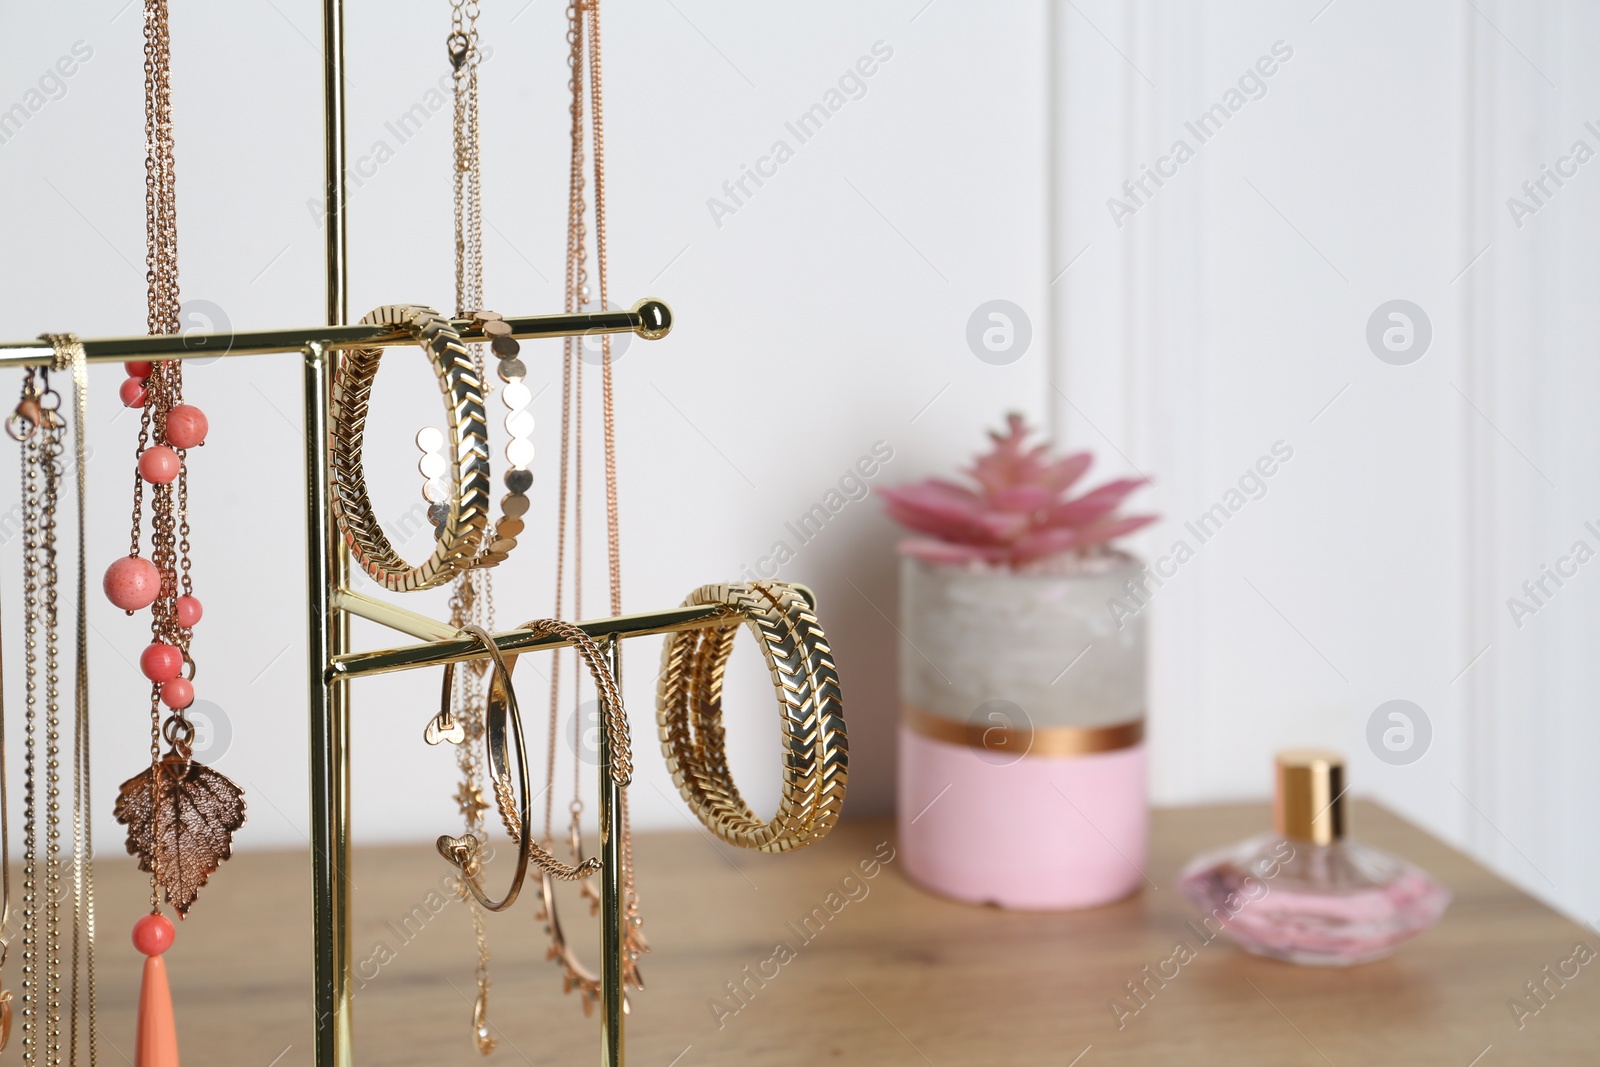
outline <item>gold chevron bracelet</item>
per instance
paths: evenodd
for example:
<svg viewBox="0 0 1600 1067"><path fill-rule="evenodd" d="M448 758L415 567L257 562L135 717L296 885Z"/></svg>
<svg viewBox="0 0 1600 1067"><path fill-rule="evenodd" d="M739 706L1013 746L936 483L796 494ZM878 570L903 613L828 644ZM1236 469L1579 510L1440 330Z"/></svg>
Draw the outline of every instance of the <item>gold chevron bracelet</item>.
<svg viewBox="0 0 1600 1067"><path fill-rule="evenodd" d="M380 347L350 349L341 356L334 376L331 411L331 480L333 513L357 565L378 584L391 591L426 589L449 581L477 557L489 519L489 471L483 388L468 350L450 321L427 307L390 304L363 316L361 323L399 326L409 332L428 356L443 392L449 433L450 489L433 552L422 564L410 565L394 548L372 510L363 470L363 441L371 390L383 351Z"/></svg>
<svg viewBox="0 0 1600 1067"><path fill-rule="evenodd" d="M708 829L729 843L757 851L782 852L807 845L827 834L839 817L847 780L847 737L837 674L826 638L807 600L791 586L781 582L705 585L691 593L684 606L723 604L728 611L727 623L673 634L666 639L658 698L658 724L667 764L686 803ZM776 816L767 822L755 815L742 798L728 768L722 715L722 692L726 665L740 626L749 626L772 674L782 722L784 762L782 791Z"/></svg>

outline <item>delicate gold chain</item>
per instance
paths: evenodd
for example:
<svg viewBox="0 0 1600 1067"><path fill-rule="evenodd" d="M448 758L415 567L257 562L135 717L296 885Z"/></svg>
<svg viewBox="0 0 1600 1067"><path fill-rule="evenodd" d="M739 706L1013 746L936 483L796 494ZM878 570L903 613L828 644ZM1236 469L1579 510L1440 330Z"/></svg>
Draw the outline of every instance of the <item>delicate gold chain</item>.
<svg viewBox="0 0 1600 1067"><path fill-rule="evenodd" d="M0 913L0 976L8 959L11 940L12 895L10 874L9 821L9 778L7 770L9 762L4 711L4 686L3 656L0 656L0 858ZM7 1046L11 1030L13 992L0 987L0 1051Z"/></svg>
<svg viewBox="0 0 1600 1067"><path fill-rule="evenodd" d="M23 1016L22 1061L29 1067L39 1064L40 1003L45 993L40 971L38 836L38 731L37 696L38 598L40 585L38 530L31 518L40 512L37 432L26 439L20 454L24 518L23 530L24 658L24 742L25 750L24 787L22 1012ZM29 370L25 379L24 396L37 398L35 371Z"/></svg>
<svg viewBox="0 0 1600 1067"><path fill-rule="evenodd" d="M40 506L42 564L40 606L45 632L46 771L47 795L45 872L46 912L46 1014L48 1062L54 1067L61 1062L62 969L62 943L61 918L63 899L62 882L60 797L61 793L59 601L59 563L55 506L60 494L60 459L64 428L58 416L41 435L39 461L43 471L43 497ZM46 376L46 394L51 393Z"/></svg>
<svg viewBox="0 0 1600 1067"><path fill-rule="evenodd" d="M49 370L27 370L18 406L4 425L21 444L25 709L25 786L22 929L23 947L23 1062L60 1065L63 1009L61 916L65 907L61 837L61 770L59 560L56 508L61 496L64 444L68 423L59 412L61 397L50 387ZM69 1058L75 1066L80 1045L87 1048L91 1066L96 1058L92 846L88 825L90 811L88 711L85 484L86 377L83 347L70 335L46 334L43 338L55 348L54 368L72 370L76 405L77 549L77 589L72 820L72 943ZM7 785L3 718L0 714L0 855L9 850L9 819L4 795ZM8 870L0 875L0 964L8 956L11 891ZM10 1035L13 994L0 989L0 1050ZM39 728L40 681L39 644L43 629L43 737ZM45 825L42 849L38 830L41 799ZM81 1019L89 1032L86 1043L79 1040ZM45 764L41 798L39 764Z"/></svg>
<svg viewBox="0 0 1600 1067"><path fill-rule="evenodd" d="M48 372L28 372L22 401L38 413L38 421L23 441L25 691L26 709L26 751L24 897L24 1064L59 1067L61 1060L62 969L62 865L61 861L58 559L55 506L60 491L60 461L65 424L57 412L60 397L50 389ZM44 728L42 746L38 728L40 693L38 645L43 629L43 680ZM41 852L37 826L41 802L38 764L44 763L44 838ZM41 895L43 930L40 934Z"/></svg>
<svg viewBox="0 0 1600 1067"><path fill-rule="evenodd" d="M478 120L479 6L476 0L452 0L452 26L447 45L453 69L453 188L455 244L455 292L458 315L465 317L482 306L481 175ZM485 777L482 766L486 662L480 660L455 673L454 714L464 726L466 740L456 747L460 783L457 796L468 833L482 833L486 806L483 794ZM484 910L463 884L462 897L470 911L477 950L475 971L476 993L472 1023L475 1048L486 1056L496 1047L488 1017L490 951L487 939ZM493 628L493 582L487 567L466 570L457 577L450 602L452 624L459 628L476 627L486 630ZM482 344L470 344L469 351L486 400L489 386Z"/></svg>
<svg viewBox="0 0 1600 1067"><path fill-rule="evenodd" d="M88 383L84 348L74 336L51 336L57 355L57 369L69 369L73 379L77 544L77 596L75 639L73 849L74 914L71 983L73 1011L69 1039L69 1064L77 1065L80 1044L86 1049L89 1067L97 1067L97 1005L91 775L89 712L86 526L87 402Z"/></svg>
<svg viewBox="0 0 1600 1067"><path fill-rule="evenodd" d="M97 1062L95 956L94 939L95 917L92 854L87 636L86 483L87 376L83 346L71 334L45 334L55 351L54 369L70 371L73 377L77 542L72 799L72 926L68 1060L76 1066L80 1048L86 1049L90 1067ZM58 567L55 504L59 500L63 446L67 426L59 413L59 396L51 390L45 374L42 393L32 399L40 418L24 450L25 461L44 470L43 498L33 498L23 521L30 527L39 524L44 563L39 572L37 602L43 604L46 627L47 777L50 827L47 834L47 885L52 873L56 875L52 896L60 900L59 803ZM57 978L56 999L47 1013L53 1039L60 1040L59 970L60 946L58 936L54 947L47 942L45 971ZM17 416L33 411L26 388ZM59 909L53 921L59 931Z"/></svg>

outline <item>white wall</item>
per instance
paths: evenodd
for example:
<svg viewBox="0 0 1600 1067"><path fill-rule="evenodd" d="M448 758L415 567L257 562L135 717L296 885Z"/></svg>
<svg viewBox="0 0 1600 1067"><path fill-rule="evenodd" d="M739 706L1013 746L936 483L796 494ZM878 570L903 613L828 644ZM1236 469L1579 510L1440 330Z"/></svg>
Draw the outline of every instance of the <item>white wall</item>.
<svg viewBox="0 0 1600 1067"><path fill-rule="evenodd" d="M950 468L1009 407L1051 420L1065 442L1098 450L1102 476L1142 469L1158 482L1147 501L1170 517L1137 543L1157 560L1279 440L1294 456L1157 594L1152 604L1155 799L1180 802L1264 794L1271 750L1288 743L1329 742L1352 754L1355 783L1579 916L1600 914L1600 870L1582 817L1600 798L1585 765L1597 741L1585 654L1600 621L1587 567L1517 629L1504 603L1600 518L1585 476L1600 446L1584 417L1597 383L1583 358L1593 328L1592 165L1517 228L1504 201L1597 121L1593 13L1579 4L1155 3L814 5L781 13L725 3L611 3L605 8L613 292L618 303L653 294L673 302L680 324L667 342L633 345L618 367L627 607L641 611L753 566L876 440L895 448L881 481ZM174 22L184 291L244 327L317 322L320 306L318 5L297 0L256 6L179 5ZM252 791L245 847L299 844L306 826L297 367L261 358L197 367L190 388L218 425L196 467L197 565L210 612L197 646L201 694L223 707L235 736L220 765ZM109 0L65 11L16 11L0 44L0 105L14 101L80 39L95 55L0 151L6 221L0 322L9 337L68 327L87 334L139 332L143 319L139 13ZM441 113L403 145L384 124L423 101L443 70L444 8L354 2L351 11L351 157L373 156L352 199L353 304L450 301L449 120ZM537 1L484 15L488 303L509 313L556 309L563 237L565 68L560 5ZM886 811L893 777L894 533L871 500L851 504L781 572L817 587L847 686L852 734L852 812ZM417 738L435 693L432 677L365 682L357 699L358 835L425 839L451 823L450 767ZM110 792L140 761L139 627L95 600L94 683L102 842ZM408 434L433 415L427 371L399 353L386 370L373 434L399 449L372 466L379 510L400 516L413 504ZM1250 101L1119 228L1105 202L1155 161L1278 40L1294 50ZM115 372L94 372L94 571L120 549L133 426L114 409ZM684 825L650 738L655 642L642 642L626 678L644 777L635 799L641 826ZM774 796L773 731L758 663L736 663L735 766L759 802ZM502 623L549 611L549 507L497 581ZM980 363L963 339L968 315L995 297L1019 303L1033 322L1033 348L1009 367ZM1399 297L1425 308L1435 333L1427 355L1406 367L1379 362L1363 336L1373 309ZM1369 751L1364 726L1378 704L1398 697L1423 707L1434 733L1423 759L1394 767ZM894 54L814 140L798 145L784 127L881 40ZM719 225L707 203L783 137L796 155ZM537 494L550 501L556 393L543 392ZM592 538L587 615L603 604L602 541ZM15 589L16 539L0 548L0 586ZM555 369L533 356L537 389Z"/></svg>
<svg viewBox="0 0 1600 1067"><path fill-rule="evenodd" d="M1262 794L1273 749L1296 743L1334 744L1354 757L1353 784L1485 859L1526 889L1591 921L1600 909L1600 867L1584 817L1600 797L1587 765L1597 735L1584 650L1594 642L1597 593L1583 570L1519 628L1506 601L1581 538L1597 507L1590 481L1598 444L1584 414L1593 392L1591 291L1598 262L1590 242L1600 204L1586 167L1519 229L1505 201L1581 138L1600 150L1584 122L1595 117L1594 11L1574 5L1317 3L1184 5L1084 3L1056 13L1057 264L1090 248L1056 287L1055 410L1069 437L1118 451L1156 478L1167 522L1140 536L1144 552L1158 559L1183 539L1198 551L1153 598L1154 796L1170 802ZM1403 367L1379 361L1365 340L1368 316L1396 297L1423 307L1434 337L1422 359ZM1425 756L1403 766L1379 761L1365 735L1370 715L1393 698L1421 706L1434 732ZM1222 498L1243 472L1281 439L1295 454L1205 545L1182 526ZM1294 53L1203 146L1186 128L1280 40ZM1105 202L1180 137L1199 150L1119 228Z"/></svg>
<svg viewBox="0 0 1600 1067"><path fill-rule="evenodd" d="M963 339L971 309L996 296L1042 310L1046 275L1044 136L1047 41L1041 8L834 4L759 15L738 4L611 2L605 6L611 286L618 304L655 294L673 303L679 325L665 342L632 345L618 365L625 591L629 611L676 604L698 584L732 579L759 560L880 439L895 451L878 482L953 465L1009 407L1043 414L1047 356L1042 313L1032 351L1009 367L980 363ZM203 365L187 375L192 398L213 412L213 439L194 462L197 576L210 611L196 641L200 694L224 708L235 736L218 765L248 787L251 809L240 847L302 844L307 825L298 363L271 357ZM220 305L236 328L317 323L322 310L321 232L306 204L321 192L319 5L312 0L173 7L183 294ZM0 153L7 255L0 269L0 331L15 338L67 327L91 336L143 331L140 11L106 3L13 12L0 45L0 100L13 101L79 39L94 55ZM444 70L448 5L353 3L350 9L350 156L368 174L352 196L352 302L358 314L381 303L451 301L448 111L403 145L385 125L425 97ZM485 6L484 156L488 304L509 314L559 310L567 151L563 4ZM894 666L892 532L873 499L850 503L781 573L815 585L850 698L853 812L886 811L893 791ZM454 824L449 758L420 741L438 691L434 675L363 682L356 697L357 836L426 840ZM96 597L92 603L98 826L104 848L121 842L107 815L115 786L143 760L142 689L130 665L146 633ZM395 443L371 464L379 513L402 517L417 497L410 435L437 410L423 361L400 351L386 365L370 439ZM550 613L557 389L537 401L541 448L530 537L496 577L499 620L508 625ZM124 542L133 421L115 410L116 370L101 367L93 376L94 577ZM734 765L758 802L776 797L776 721L760 660L747 645L735 666ZM640 826L683 827L686 814L656 752L652 707L658 641L648 640L628 659L627 686L643 777L634 797ZM817 102L876 43L893 54L812 140L800 145L783 125ZM706 202L784 137L795 157L719 226ZM599 465L591 469L586 615L604 613ZM529 357L535 391L560 375L548 345ZM0 548L0 588L15 589L17 543ZM526 699L538 715L543 697L528 660ZM443 595L420 594L407 604L443 614ZM360 164L382 140L394 151L382 165ZM387 640L374 627L359 627L359 642Z"/></svg>

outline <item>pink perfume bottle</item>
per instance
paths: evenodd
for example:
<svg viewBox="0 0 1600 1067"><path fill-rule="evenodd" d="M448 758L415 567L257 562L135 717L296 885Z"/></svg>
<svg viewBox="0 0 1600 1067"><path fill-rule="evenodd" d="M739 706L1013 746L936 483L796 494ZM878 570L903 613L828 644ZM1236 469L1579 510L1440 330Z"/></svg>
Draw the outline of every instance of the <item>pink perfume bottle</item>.
<svg viewBox="0 0 1600 1067"><path fill-rule="evenodd" d="M1249 952L1299 964L1343 967L1388 956L1399 944L1434 925L1450 901L1450 891L1419 868L1375 848L1344 837L1344 763L1341 755L1323 750L1301 749L1280 752L1276 761L1274 831L1194 858L1180 875L1179 891L1207 914L1202 921L1210 935L1226 933Z"/></svg>

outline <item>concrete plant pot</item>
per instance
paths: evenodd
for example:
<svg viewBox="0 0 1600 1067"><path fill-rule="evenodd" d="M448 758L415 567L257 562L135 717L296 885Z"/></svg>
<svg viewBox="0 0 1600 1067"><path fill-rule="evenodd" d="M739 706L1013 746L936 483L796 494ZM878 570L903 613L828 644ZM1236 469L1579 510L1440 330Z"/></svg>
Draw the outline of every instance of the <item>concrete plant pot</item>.
<svg viewBox="0 0 1600 1067"><path fill-rule="evenodd" d="M904 869L910 878L935 893L962 901L1022 909L1082 909L1123 898L1141 886L1147 848L1145 625L1143 615L1115 617L1108 605L1142 569L1137 559L1119 552L1104 552L1085 558L1063 557L1019 571L939 565L901 557L900 751L898 814Z"/></svg>

